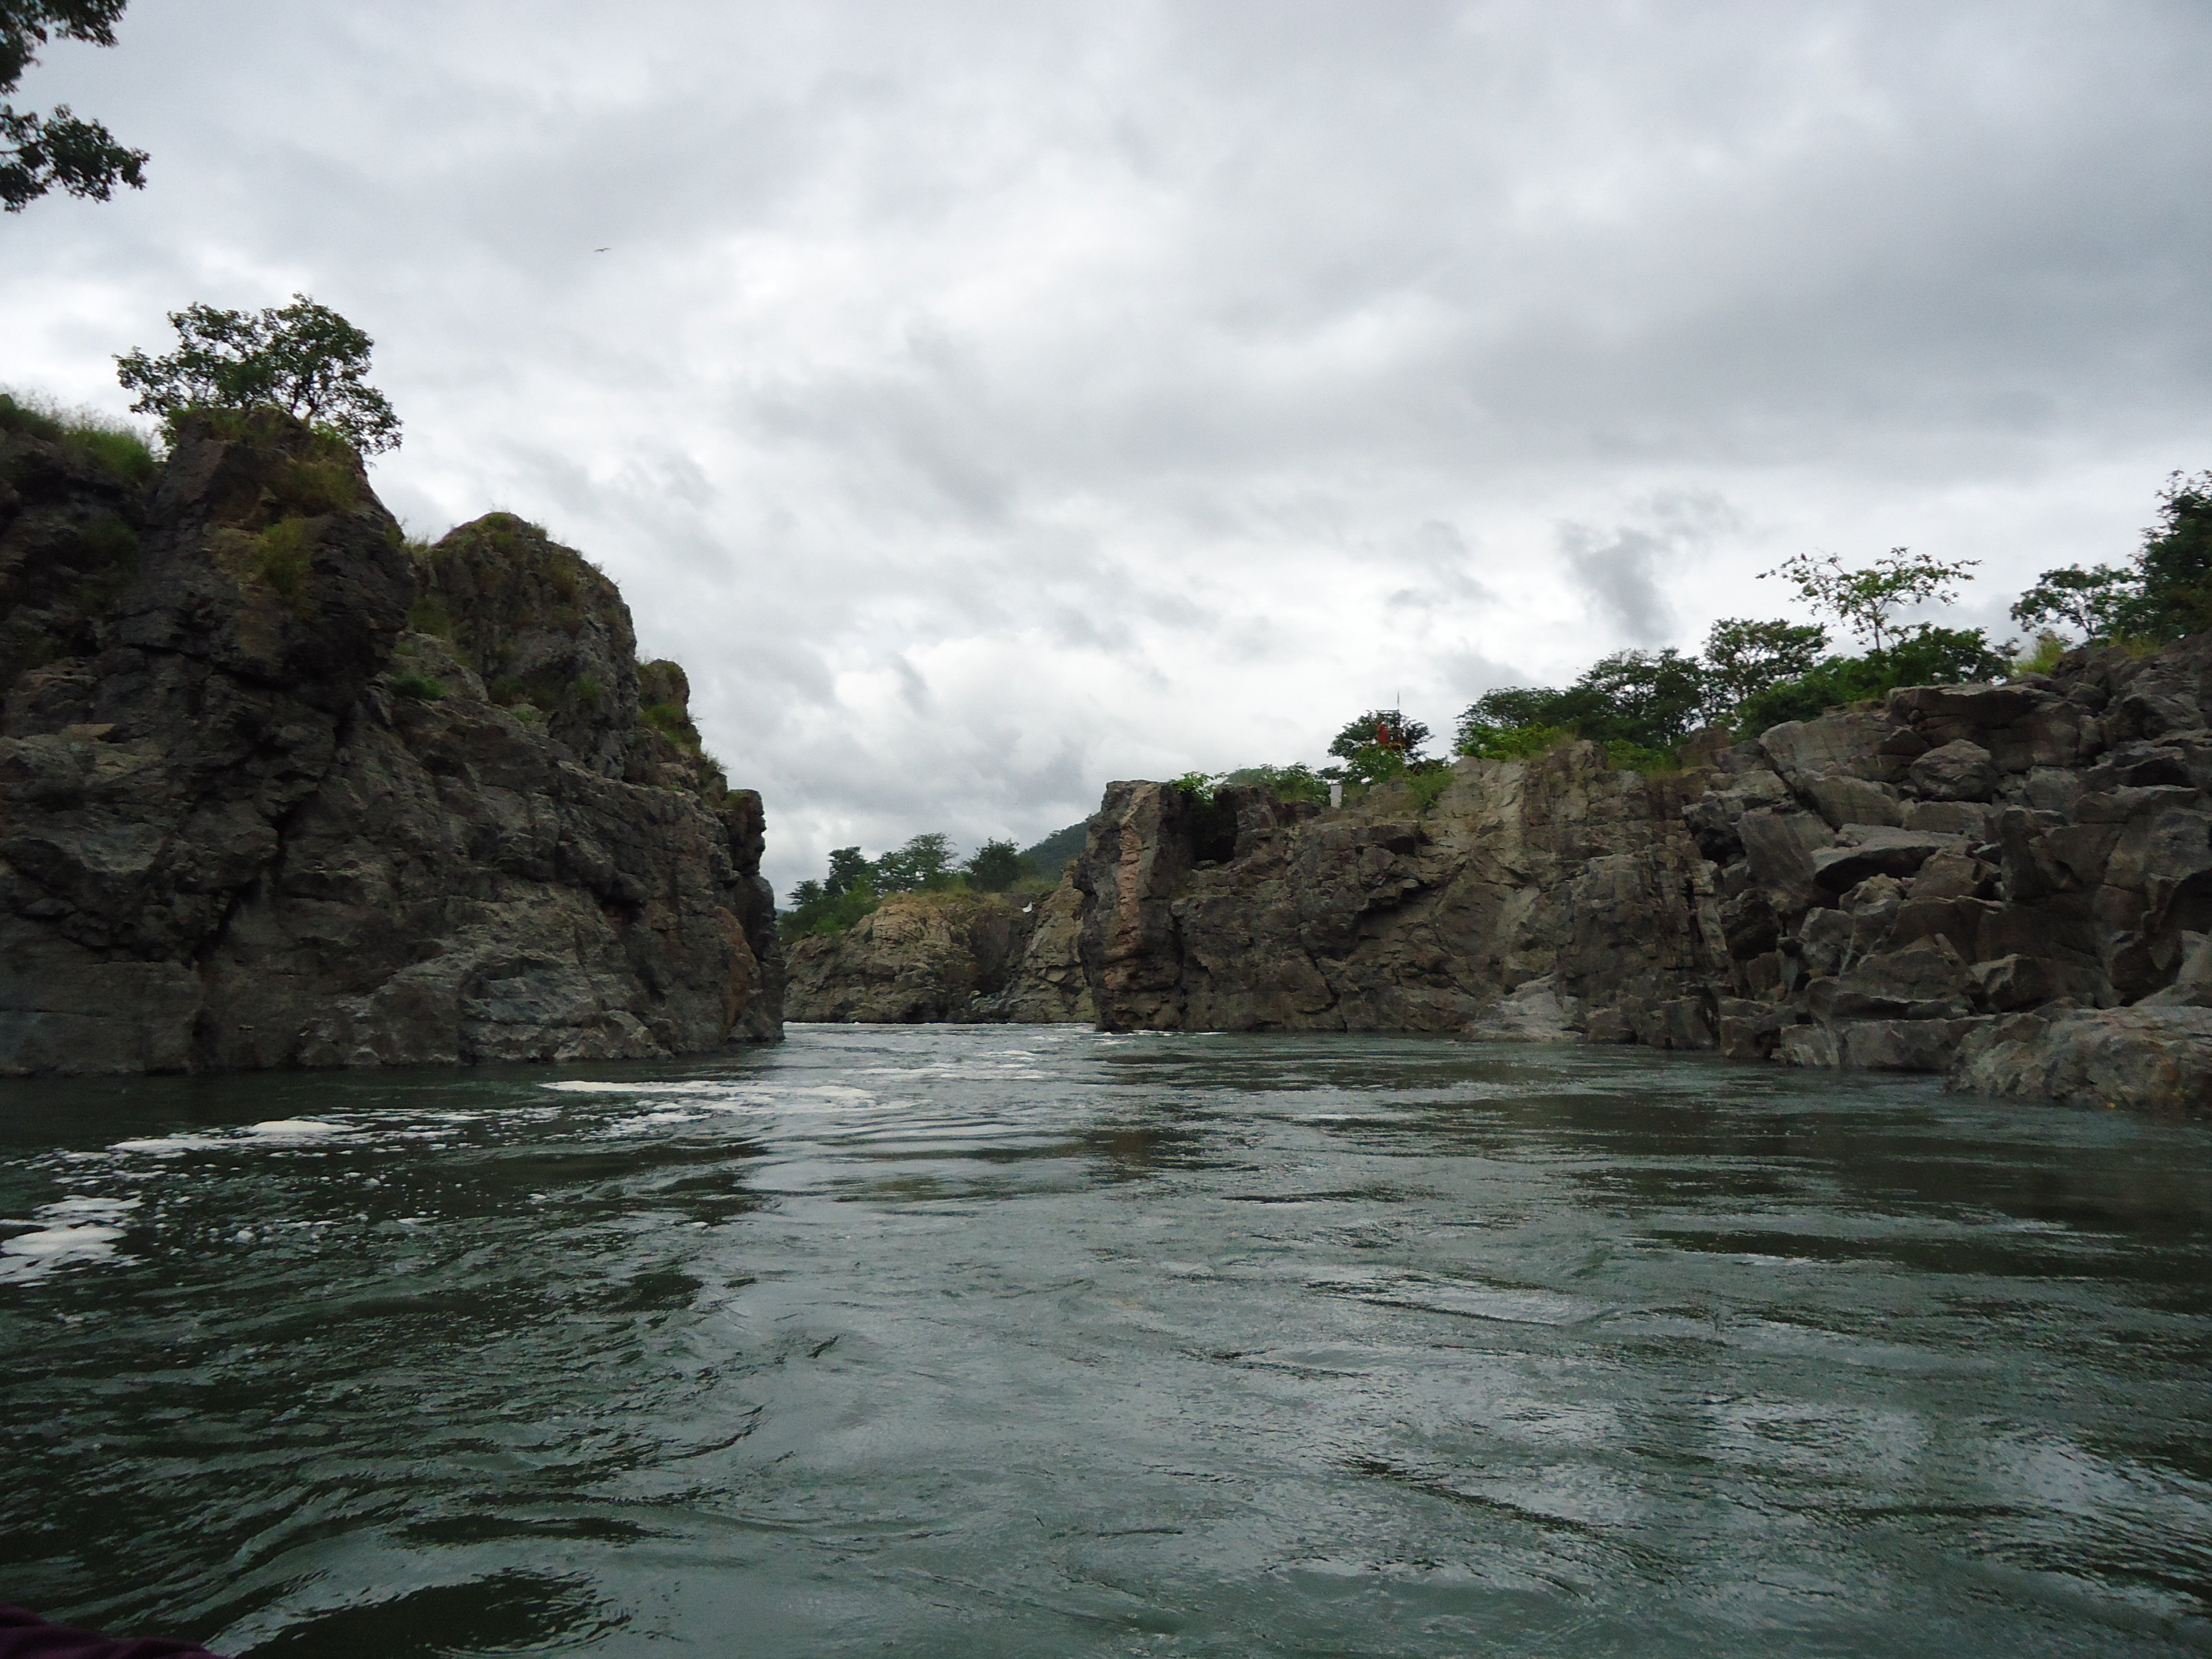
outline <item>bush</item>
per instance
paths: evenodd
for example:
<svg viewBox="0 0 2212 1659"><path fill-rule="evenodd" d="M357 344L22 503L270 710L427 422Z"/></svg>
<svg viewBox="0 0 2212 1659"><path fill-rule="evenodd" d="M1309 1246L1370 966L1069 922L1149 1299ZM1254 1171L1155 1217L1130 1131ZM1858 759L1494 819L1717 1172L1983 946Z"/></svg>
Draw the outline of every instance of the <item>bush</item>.
<svg viewBox="0 0 2212 1659"><path fill-rule="evenodd" d="M410 672L395 678L392 683L394 692L400 696L425 701L436 701L447 696L446 688L437 679L413 672Z"/></svg>
<svg viewBox="0 0 2212 1659"><path fill-rule="evenodd" d="M159 457L144 435L126 422L88 410L68 410L40 398L0 392L0 433L13 433L58 445L132 488L145 488L159 471Z"/></svg>
<svg viewBox="0 0 2212 1659"><path fill-rule="evenodd" d="M1746 700L1737 709L1735 725L1739 738L1749 738L1782 722L1814 719L1827 708L1884 697L1897 687L2002 679L2009 675L2013 665L1978 629L1948 629L1924 624L1901 635L1891 649L1856 658L1830 657L1801 678L1783 683Z"/></svg>

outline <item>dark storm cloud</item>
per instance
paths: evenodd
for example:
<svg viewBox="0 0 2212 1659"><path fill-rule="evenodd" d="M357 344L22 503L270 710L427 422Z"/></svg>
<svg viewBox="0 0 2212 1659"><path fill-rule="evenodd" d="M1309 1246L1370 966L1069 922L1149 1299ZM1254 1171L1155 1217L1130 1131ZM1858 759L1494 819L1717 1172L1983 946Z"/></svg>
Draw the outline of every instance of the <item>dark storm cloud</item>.
<svg viewBox="0 0 2212 1659"><path fill-rule="evenodd" d="M8 380L116 404L107 358L162 337L161 313L191 300L261 306L301 288L368 326L410 436L377 483L418 530L502 506L547 521L622 581L647 647L685 662L710 743L769 798L780 887L836 844L891 845L920 829L1028 838L1082 814L1106 777L1313 757L1347 714L1395 695L1437 727L1498 678L1556 680L1621 645L1695 644L1712 617L1778 605L1753 573L1816 545L1861 556L1900 543L1986 562L1961 615L1985 622L2043 565L2124 556L2165 471L2212 461L2209 105L2197 86L2212 31L2203 6L1303 3L704 4L482 6L290 7L266 0L134 0L114 52L58 49L25 85L26 102L73 101L154 153L149 190L105 207L46 202L1 227Z"/></svg>

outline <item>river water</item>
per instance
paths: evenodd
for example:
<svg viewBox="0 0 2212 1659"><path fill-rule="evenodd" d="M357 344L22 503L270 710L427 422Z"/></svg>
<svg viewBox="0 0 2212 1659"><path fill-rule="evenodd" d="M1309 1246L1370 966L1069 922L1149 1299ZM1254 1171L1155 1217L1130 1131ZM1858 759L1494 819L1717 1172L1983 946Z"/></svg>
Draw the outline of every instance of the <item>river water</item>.
<svg viewBox="0 0 2212 1659"><path fill-rule="evenodd" d="M1617 1049L1508 1048L1375 1037L1106 1036L1076 1028L795 1027L780 1048L667 1065L6 1085L0 1109L0 1596L113 1630L191 1634L230 1654L983 1655L2133 1655L2212 1652L2212 1129L2130 1115L1956 1098L1921 1080L1851 1079Z"/></svg>

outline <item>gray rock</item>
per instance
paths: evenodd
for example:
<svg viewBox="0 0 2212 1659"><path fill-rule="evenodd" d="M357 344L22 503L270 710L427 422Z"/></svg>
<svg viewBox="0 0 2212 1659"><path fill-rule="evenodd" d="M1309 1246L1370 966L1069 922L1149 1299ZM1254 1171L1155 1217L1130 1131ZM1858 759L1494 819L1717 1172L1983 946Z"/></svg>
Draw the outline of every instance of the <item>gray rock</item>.
<svg viewBox="0 0 2212 1659"><path fill-rule="evenodd" d="M1936 801L1987 802L1995 793L2002 777L1987 748L1960 738L1932 749L1912 762L1908 770L1908 779L1924 798Z"/></svg>
<svg viewBox="0 0 2212 1659"><path fill-rule="evenodd" d="M1839 829L1846 823L1902 826L1905 820L1896 791L1887 786L1841 774L1811 778L1804 786L1804 792L1823 819L1832 828Z"/></svg>
<svg viewBox="0 0 2212 1659"><path fill-rule="evenodd" d="M1470 1041L1528 1042L1579 1042L1584 1035L1575 1027L1581 1012L1577 999L1561 995L1553 976L1547 975L1528 981L1485 1009L1468 1025L1463 1035Z"/></svg>
<svg viewBox="0 0 2212 1659"><path fill-rule="evenodd" d="M26 611L22 598L52 593L51 572L23 566L3 632L36 629L43 645L10 659L0 755L0 1072L30 1073L433 1063L483 1059L657 1057L777 1035L781 967L770 896L759 882L761 804L637 715L629 617L611 585L535 532L510 533L514 585L550 571L544 599L574 611L545 617L520 601L468 615L422 601L425 574L350 454L273 411L229 424L187 420L155 495L134 519L142 544L127 582L71 586L72 613ZM513 710L491 704L477 660L508 647L506 630L557 634L574 678ZM24 546L21 493L0 507L0 539L31 561L77 556L52 536ZM472 536L457 531L439 556L454 580L472 576Z"/></svg>
<svg viewBox="0 0 2212 1659"><path fill-rule="evenodd" d="M1752 878L1781 915L1794 915L1820 901L1821 887L1816 878L1816 860L1832 845L1833 838L1824 822L1814 815L1796 812L1781 813L1758 808L1746 812L1740 822L1739 833Z"/></svg>
<svg viewBox="0 0 2212 1659"><path fill-rule="evenodd" d="M1963 1044L1949 1072L1949 1086L1964 1091L2095 1106L2145 1109L2202 1116L2212 1113L2212 1009L2192 1006L2140 1006L2100 1010L2057 1009L2012 1015L1977 1030Z"/></svg>
<svg viewBox="0 0 2212 1659"><path fill-rule="evenodd" d="M2015 954L1974 963L1969 970L1978 1003L1994 1012L2008 1012L2047 1001L2059 994L2059 986L2047 965L2039 958Z"/></svg>
<svg viewBox="0 0 2212 1659"><path fill-rule="evenodd" d="M1957 836L1881 826L1846 826L1844 835L1848 844L1812 854L1813 877L1820 889L1839 893L1875 875L1911 877L1931 856L1956 848Z"/></svg>

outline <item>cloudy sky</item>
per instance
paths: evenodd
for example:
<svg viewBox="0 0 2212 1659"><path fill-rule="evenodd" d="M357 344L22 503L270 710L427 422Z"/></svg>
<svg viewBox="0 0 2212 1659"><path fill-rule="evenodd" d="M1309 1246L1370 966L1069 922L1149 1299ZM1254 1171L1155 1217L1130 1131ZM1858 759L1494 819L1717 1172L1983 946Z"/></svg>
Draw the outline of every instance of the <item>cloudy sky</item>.
<svg viewBox="0 0 2212 1659"><path fill-rule="evenodd" d="M769 800L771 878L784 890L837 844L880 850L922 829L1026 841L1085 815L1106 780L1309 758L1359 709L1396 701L1439 730L1491 686L1559 680L1621 646L1696 645L1717 616L1790 612L1760 570L1799 550L1867 557L1899 544L1984 563L1956 621L1991 623L2039 568L2128 554L2169 471L2212 466L2211 9L2197 0L2067 3L1310 3L1297 0L521 3L132 0L115 51L59 46L24 80L18 107L69 101L153 154L149 188L105 206L52 198L0 222L0 382L119 412L112 356L171 343L163 313L189 301L259 307L304 290L368 329L407 441L372 477L410 528L429 534L497 507L542 521L621 582L647 650L684 663L710 748Z"/></svg>

